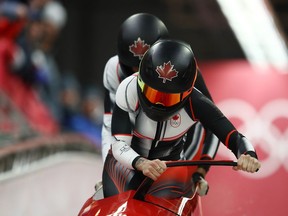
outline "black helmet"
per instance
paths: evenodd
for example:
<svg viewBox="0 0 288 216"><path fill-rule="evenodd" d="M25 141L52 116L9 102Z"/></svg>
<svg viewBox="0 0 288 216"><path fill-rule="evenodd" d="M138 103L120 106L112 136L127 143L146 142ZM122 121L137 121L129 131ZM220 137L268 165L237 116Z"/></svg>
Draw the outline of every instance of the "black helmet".
<svg viewBox="0 0 288 216"><path fill-rule="evenodd" d="M119 60L120 64L126 75L130 75L132 72L132 67L139 67L140 60L141 60L144 54L157 40L168 37L168 31L166 27L162 21L157 17L153 15L146 13L139 13L131 16L122 23L118 36L118 52Z"/></svg>
<svg viewBox="0 0 288 216"><path fill-rule="evenodd" d="M197 76L197 65L191 46L181 41L171 40L160 40L153 45L145 54L140 64L137 89L139 97L140 105L147 116L156 121L163 121L174 115L179 109L183 107L186 100L191 93Z"/></svg>

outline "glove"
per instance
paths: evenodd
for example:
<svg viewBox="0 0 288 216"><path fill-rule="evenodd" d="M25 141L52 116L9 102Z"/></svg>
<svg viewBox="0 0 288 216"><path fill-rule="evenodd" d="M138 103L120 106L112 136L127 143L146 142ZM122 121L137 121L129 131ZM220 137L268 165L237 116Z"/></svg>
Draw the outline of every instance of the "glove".
<svg viewBox="0 0 288 216"><path fill-rule="evenodd" d="M102 181L100 181L96 183L94 187L96 192L103 187Z"/></svg>
<svg viewBox="0 0 288 216"><path fill-rule="evenodd" d="M201 173L197 172L196 172L192 175L192 179L194 184L193 189L195 190L196 186L197 188L197 194L198 192L199 196L202 196L207 195L209 188L208 182L204 179L204 177Z"/></svg>

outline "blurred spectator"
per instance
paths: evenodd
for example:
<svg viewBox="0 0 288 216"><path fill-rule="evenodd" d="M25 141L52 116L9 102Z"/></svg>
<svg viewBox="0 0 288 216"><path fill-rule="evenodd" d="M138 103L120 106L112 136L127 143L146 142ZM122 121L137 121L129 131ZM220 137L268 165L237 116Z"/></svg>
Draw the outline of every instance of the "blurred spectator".
<svg viewBox="0 0 288 216"><path fill-rule="evenodd" d="M80 109L81 113L83 116L83 122L86 122L86 131L84 125L83 123L83 133L99 147L100 150L101 146L101 134L104 110L103 109L103 102L101 94L97 88L93 87L86 87L83 91L82 97L81 98Z"/></svg>
<svg viewBox="0 0 288 216"><path fill-rule="evenodd" d="M37 13L42 10L45 5L52 0L27 0L29 3L29 10L32 16L33 16L33 14Z"/></svg>
<svg viewBox="0 0 288 216"><path fill-rule="evenodd" d="M72 73L64 73L62 79L62 88L60 92L60 98L62 110L62 117L60 122L61 124L61 129L64 131L73 131L75 128L74 124L73 119L75 115L78 115L80 108L80 96L81 89L80 84L76 78Z"/></svg>
<svg viewBox="0 0 288 216"><path fill-rule="evenodd" d="M60 107L60 101L59 94L61 82L61 74L54 58L54 45L62 29L66 22L67 16L65 9L59 2L50 0L31 0L29 6L29 21L21 37L17 40L20 47L18 54L18 58L17 64L14 65L14 72L29 84L34 86L41 99L49 109L56 120L60 121L61 116Z"/></svg>
<svg viewBox="0 0 288 216"><path fill-rule="evenodd" d="M0 82L0 87L2 94L6 95L8 101L12 101L24 115L35 132L42 134L47 134L56 133L58 130L58 126L51 115L50 111L47 108L38 98L37 93L33 87L27 83L23 81L23 79L14 73L14 69L19 67L25 60L25 56L15 41L23 30L27 22L28 16L28 8L25 4L14 1L5 1L0 4Z"/></svg>
<svg viewBox="0 0 288 216"><path fill-rule="evenodd" d="M61 81L61 74L59 70L58 66L54 58L55 53L54 46L57 39L60 33L66 22L67 16L65 8L58 2L54 1L35 0L31 2L47 2L43 7L41 11L40 16L35 15L36 19L31 24L30 28L28 32L29 43L32 43L33 50L31 54L31 58L33 63L37 69L37 74L35 77L37 85L36 86L42 100L49 108L56 119L60 121L61 117L60 104L60 100L59 96Z"/></svg>
<svg viewBox="0 0 288 216"><path fill-rule="evenodd" d="M0 2L0 37L1 39L14 40L17 38L23 29L26 23L28 11L28 7L25 4L12 1L2 1L4 2Z"/></svg>
<svg viewBox="0 0 288 216"><path fill-rule="evenodd" d="M63 132L76 132L82 134L91 141L98 147L101 148L101 136L102 118L103 114L102 109L102 101L98 91L92 88L89 88L83 91L82 91L79 83L72 73L63 75L63 84L61 94L62 107L63 111L62 119L61 124Z"/></svg>
<svg viewBox="0 0 288 216"><path fill-rule="evenodd" d="M1 18L5 17L11 20L17 20L26 19L28 12L27 3L26 1L14 0L6 0L4 1L0 1L1 6L0 7L0 15L3 17Z"/></svg>
<svg viewBox="0 0 288 216"><path fill-rule="evenodd" d="M83 94L82 101L81 105L83 114L92 120L97 125L102 127L103 119L103 115L104 111L103 106L103 96L101 92L95 87L90 86L85 88L84 89Z"/></svg>
<svg viewBox="0 0 288 216"><path fill-rule="evenodd" d="M59 2L54 0L55 1L48 1L45 5L43 9L42 18L44 28L44 34L40 45L42 50L46 53L50 53L54 47L54 44L66 23L67 19L67 13L65 8Z"/></svg>

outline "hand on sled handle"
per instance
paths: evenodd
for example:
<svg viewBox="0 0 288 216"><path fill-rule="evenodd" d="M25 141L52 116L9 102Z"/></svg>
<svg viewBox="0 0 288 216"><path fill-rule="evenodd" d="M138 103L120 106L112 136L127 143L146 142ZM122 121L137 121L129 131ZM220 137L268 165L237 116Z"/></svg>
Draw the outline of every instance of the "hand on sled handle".
<svg viewBox="0 0 288 216"><path fill-rule="evenodd" d="M259 161L255 158L251 156L248 154L242 154L238 159L237 164L238 165L232 168L235 170L240 170L252 173L256 172L260 169L261 165Z"/></svg>
<svg viewBox="0 0 288 216"><path fill-rule="evenodd" d="M142 157L141 157L136 161L135 166L138 171L142 171L143 174L148 177L154 180L154 181L158 179L158 178L167 168L166 164L165 162L158 159L153 160L149 160Z"/></svg>
<svg viewBox="0 0 288 216"><path fill-rule="evenodd" d="M197 172L195 172L192 176L192 177L194 184L194 191L195 189L195 188L198 184L197 190L197 194L198 192L199 196L202 196L207 195L209 188L208 182L204 179L204 177L201 173Z"/></svg>

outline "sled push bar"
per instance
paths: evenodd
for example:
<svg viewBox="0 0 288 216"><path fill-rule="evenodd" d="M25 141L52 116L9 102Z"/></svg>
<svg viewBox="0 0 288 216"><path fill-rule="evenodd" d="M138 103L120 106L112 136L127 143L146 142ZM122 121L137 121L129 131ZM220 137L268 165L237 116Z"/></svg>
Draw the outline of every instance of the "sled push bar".
<svg viewBox="0 0 288 216"><path fill-rule="evenodd" d="M237 166L237 162L236 162L229 160L194 160L196 161L190 160L183 161L179 160L181 161L175 161L167 162L166 165L168 167L186 166L201 166L205 165L214 166Z"/></svg>
<svg viewBox="0 0 288 216"><path fill-rule="evenodd" d="M181 161L172 161L166 162L166 166L169 167L188 166L202 166L206 165L211 166L237 166L237 162L229 160L187 160L183 161L179 160ZM146 194L154 181L151 178L147 177L146 177L141 184L137 190L133 198L139 200L144 200Z"/></svg>

